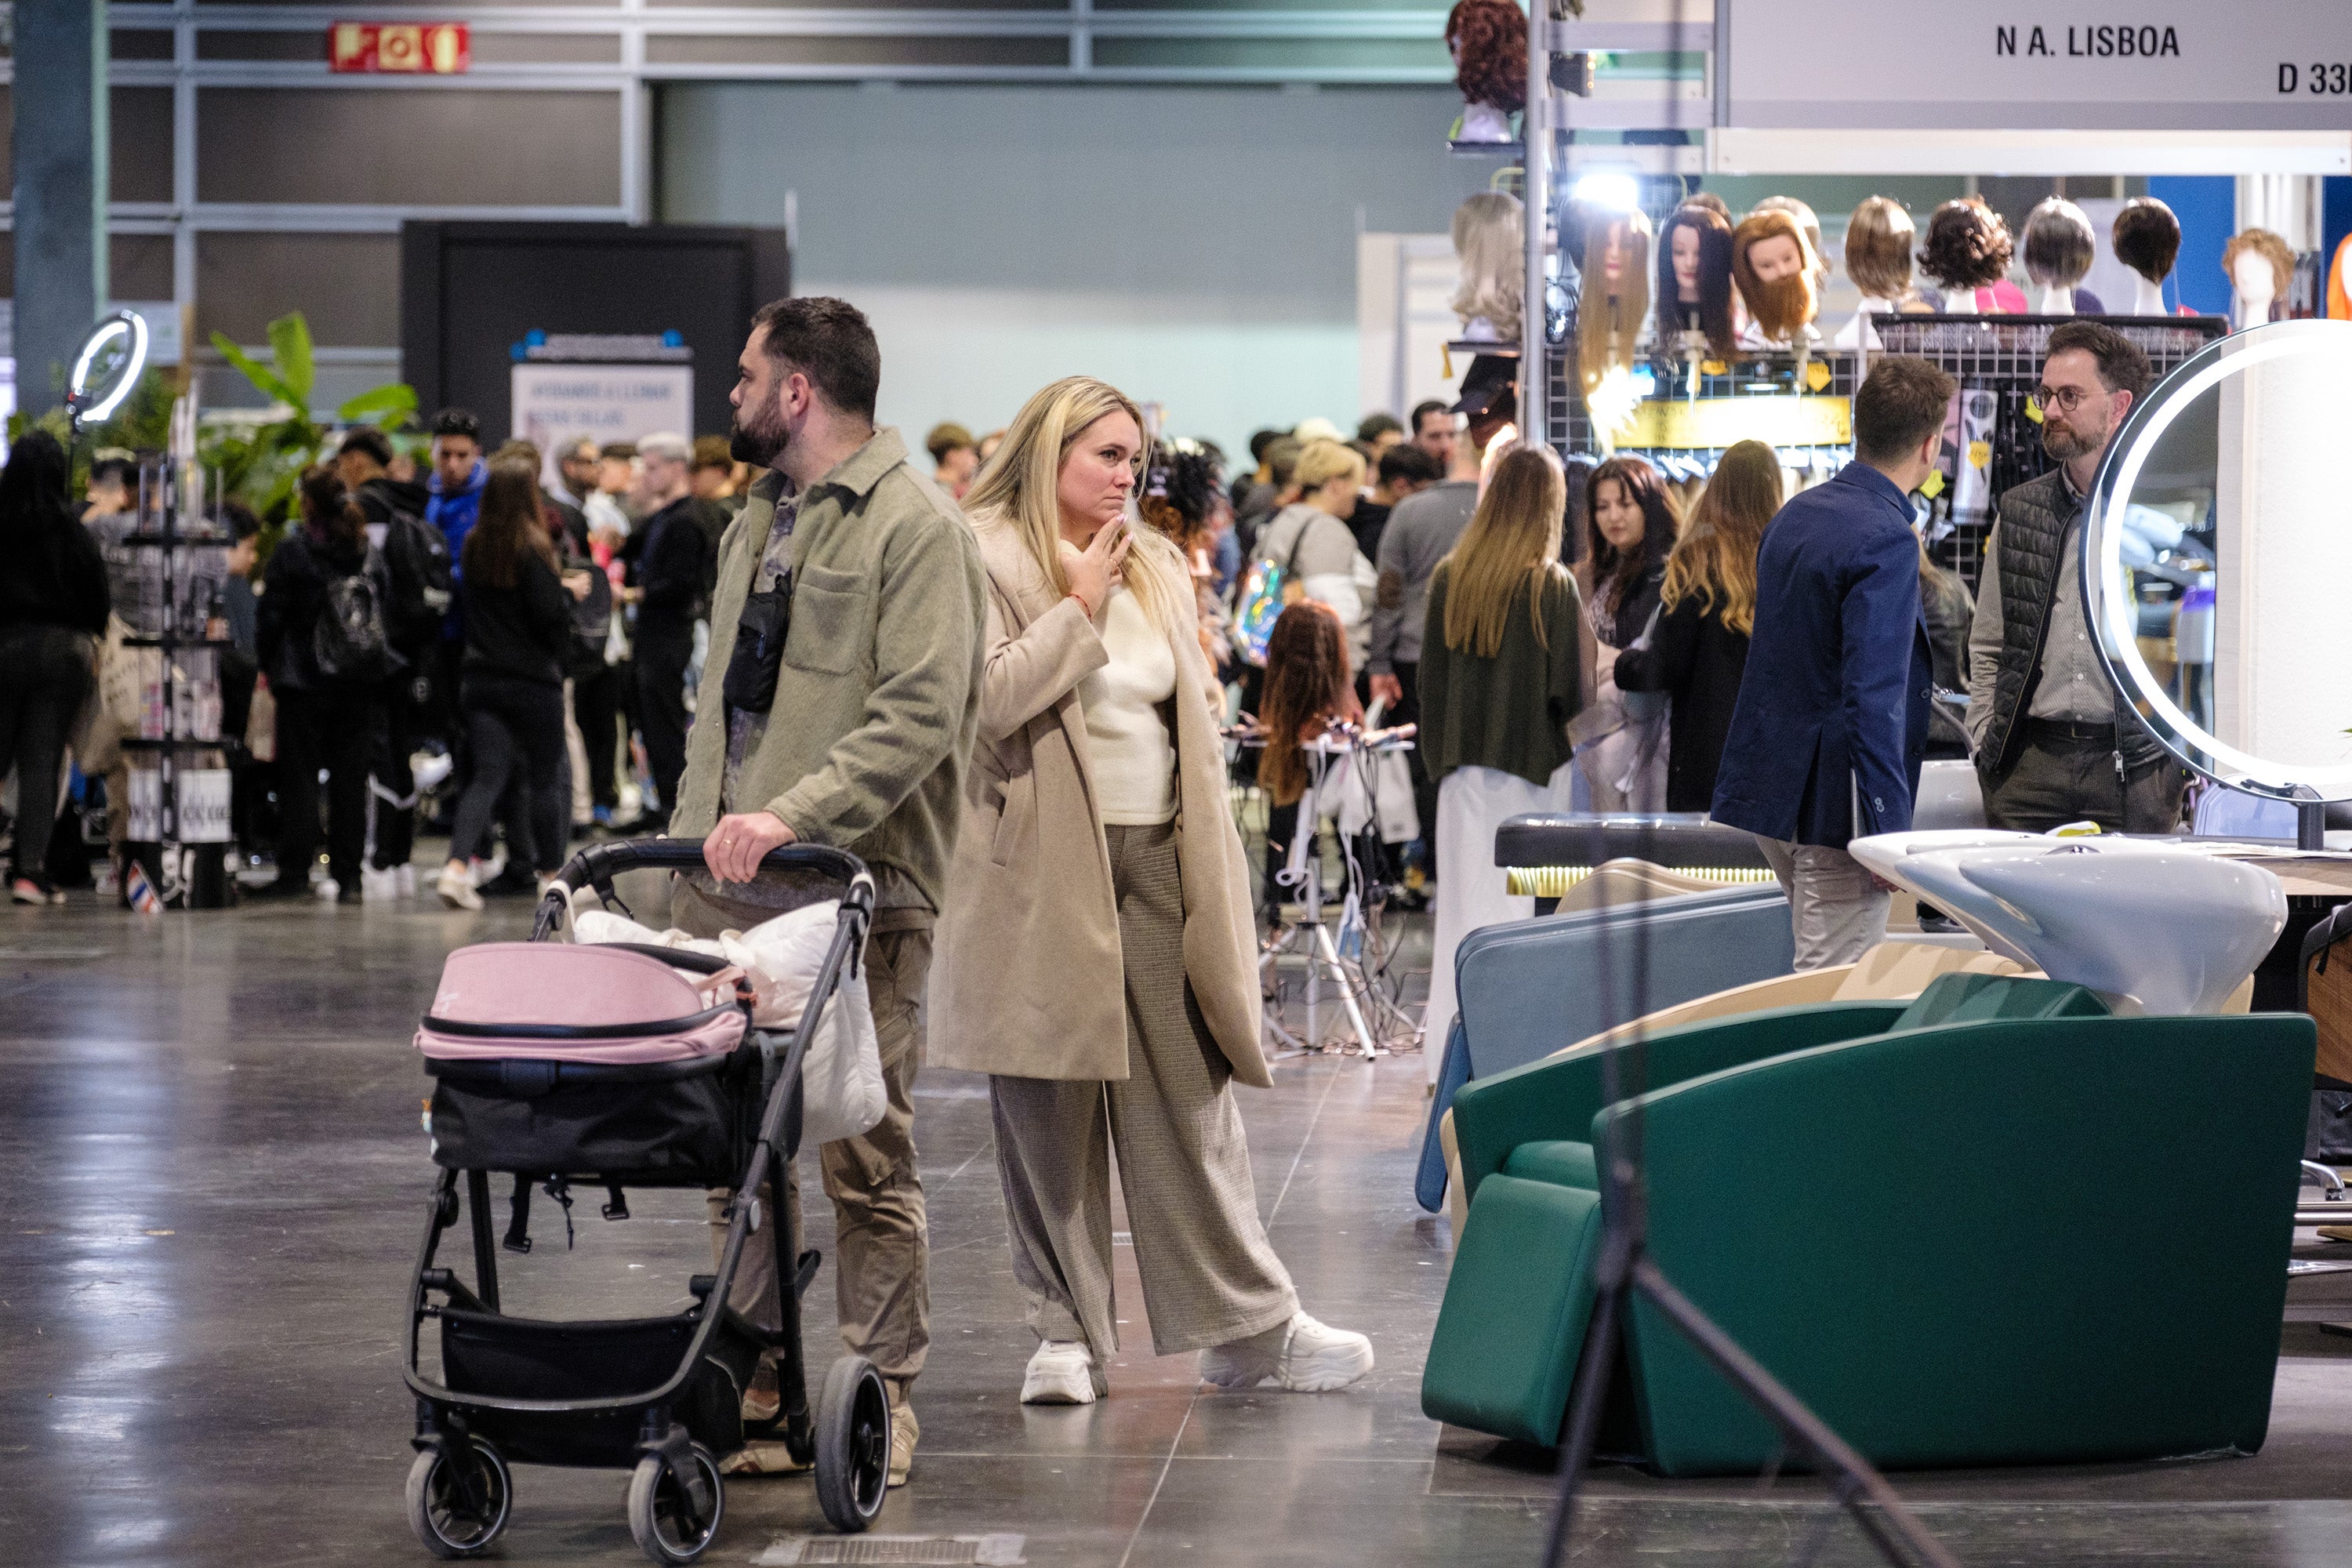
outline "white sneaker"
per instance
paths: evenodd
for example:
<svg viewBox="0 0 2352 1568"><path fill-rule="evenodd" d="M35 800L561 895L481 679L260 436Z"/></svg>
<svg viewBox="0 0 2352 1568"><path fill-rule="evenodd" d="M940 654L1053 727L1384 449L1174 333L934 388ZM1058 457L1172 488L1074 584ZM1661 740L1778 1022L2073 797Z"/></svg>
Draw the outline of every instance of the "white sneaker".
<svg viewBox="0 0 2352 1568"><path fill-rule="evenodd" d="M498 880L507 868L509 855L503 842L494 844L488 858L474 862L472 885L478 888Z"/></svg>
<svg viewBox="0 0 2352 1568"><path fill-rule="evenodd" d="M1328 1327L1301 1310L1286 1323L1255 1336L1205 1351L1201 1361L1202 1380L1226 1388L1251 1388L1270 1378L1283 1389L1295 1392L1321 1392L1341 1388L1367 1375L1374 1366L1373 1352L1366 1335Z"/></svg>
<svg viewBox="0 0 2352 1568"><path fill-rule="evenodd" d="M1050 1341L1042 1342L1027 1364L1020 1402L1034 1405L1088 1405L1107 1393L1107 1383L1085 1342Z"/></svg>
<svg viewBox="0 0 2352 1568"><path fill-rule="evenodd" d="M415 866L410 863L404 863L393 868L395 877L397 896L401 898L414 898L417 891L417 883Z"/></svg>
<svg viewBox="0 0 2352 1568"><path fill-rule="evenodd" d="M413 785L420 792L431 792L448 777L454 767L454 759L446 752L417 752L411 756Z"/></svg>
<svg viewBox="0 0 2352 1568"><path fill-rule="evenodd" d="M327 876L312 883L312 892L321 902L333 903L338 900L341 890L340 885L335 879Z"/></svg>
<svg viewBox="0 0 2352 1568"><path fill-rule="evenodd" d="M476 889L471 878L462 869L454 866L446 866L436 881L435 890L445 905L454 910L478 910L484 909L484 900Z"/></svg>
<svg viewBox="0 0 2352 1568"><path fill-rule="evenodd" d="M362 869L362 889L363 901L371 903L394 901L399 897L398 878L395 868L363 866Z"/></svg>

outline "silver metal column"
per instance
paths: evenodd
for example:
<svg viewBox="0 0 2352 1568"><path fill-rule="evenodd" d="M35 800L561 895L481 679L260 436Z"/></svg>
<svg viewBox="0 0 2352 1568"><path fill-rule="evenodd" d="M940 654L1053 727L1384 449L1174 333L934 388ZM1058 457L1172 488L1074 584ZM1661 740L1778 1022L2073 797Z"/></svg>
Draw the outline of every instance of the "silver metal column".
<svg viewBox="0 0 2352 1568"><path fill-rule="evenodd" d="M107 296L106 206L108 30L104 0L17 0L13 8L14 55L13 94L15 298L14 335L18 405L36 414L60 403L70 360L98 318Z"/></svg>
<svg viewBox="0 0 2352 1568"><path fill-rule="evenodd" d="M1548 369L1545 316L1546 258L1550 224L1551 152L1550 0L1528 0L1528 84L1523 120L1526 278L1523 289L1521 353L1518 381L1518 427L1524 436L1556 447L1564 434L1549 428Z"/></svg>

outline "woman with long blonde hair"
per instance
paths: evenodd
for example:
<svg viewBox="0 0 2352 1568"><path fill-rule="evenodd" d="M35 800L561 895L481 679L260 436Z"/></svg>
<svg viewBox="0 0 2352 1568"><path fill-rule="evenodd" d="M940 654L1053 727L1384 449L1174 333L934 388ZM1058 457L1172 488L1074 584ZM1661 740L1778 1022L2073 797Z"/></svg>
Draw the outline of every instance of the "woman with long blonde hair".
<svg viewBox="0 0 2352 1568"><path fill-rule="evenodd" d="M1422 752L1428 773L1438 784L1437 850L1445 873L1438 879L1434 942L1424 1035L1433 1076L1454 1012L1454 950L1465 934L1480 926L1533 915L1533 900L1510 896L1506 873L1493 865L1494 830L1510 815L1569 808L1570 722L1581 708L1582 609L1575 580L1558 562L1567 486L1560 459L1541 445L1523 445L1501 458L1465 531L1432 576L1419 676Z"/></svg>
<svg viewBox="0 0 2352 1568"><path fill-rule="evenodd" d="M1781 473L1777 453L1766 443L1746 439L1725 451L1668 559L1661 588L1662 611L1646 647L1623 651L1615 661L1615 680L1620 690L1671 694L1666 808L1675 812L1706 812L1712 804L1716 776L1735 706L1755 619L1757 563L1763 531L1781 503Z"/></svg>
<svg viewBox="0 0 2352 1568"><path fill-rule="evenodd" d="M1026 403L965 500L989 581L979 721L932 984L933 1062L987 1073L1013 1269L1039 1343L1023 1382L1024 1403L1089 1404L1108 1391L1104 1370L1118 1344L1112 1284L1110 1164L1115 1151L1157 1354L1202 1351L1202 1377L1227 1387L1339 1388L1371 1370L1370 1342L1307 1317L1259 1218L1233 1083L1271 1084L1261 1049L1255 936L1247 867L1230 812L1210 675L1192 626L1190 582L1174 544L1126 521L1146 454L1140 409L1121 392L1090 377L1053 383Z"/></svg>

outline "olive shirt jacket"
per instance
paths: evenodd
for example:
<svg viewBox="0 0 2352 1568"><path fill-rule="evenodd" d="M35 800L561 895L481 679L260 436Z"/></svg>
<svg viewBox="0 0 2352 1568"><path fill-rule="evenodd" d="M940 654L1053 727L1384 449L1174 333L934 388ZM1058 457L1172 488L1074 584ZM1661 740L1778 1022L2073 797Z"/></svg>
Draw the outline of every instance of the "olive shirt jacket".
<svg viewBox="0 0 2352 1568"><path fill-rule="evenodd" d="M805 491L792 534L791 616L768 722L741 763L732 809L768 809L805 843L847 848L872 866L902 871L935 910L942 905L960 793L977 718L982 573L970 531L951 500L909 465L898 433L885 427ZM763 474L723 539L708 650L671 834L685 838L708 835L718 816L730 730L723 687L745 601L767 544L781 479Z"/></svg>
<svg viewBox="0 0 2352 1568"><path fill-rule="evenodd" d="M1129 1078L1125 974L1113 882L1077 687L1108 658L1101 638L1080 602L1055 589L1010 525L984 515L972 521L988 581L979 737L963 788L963 815L930 977L929 1060L940 1066L1027 1079L1117 1080ZM1242 842L1228 808L1224 751L1210 706L1208 673L1188 620L1181 636L1169 632L1178 679L1163 713L1177 756L1177 840L1184 910L1182 949L1189 988L1211 1035L1241 1082L1266 1088L1272 1083L1261 1049L1255 915ZM1192 593L1172 547L1139 530L1127 572L1157 571L1170 604L1190 605Z"/></svg>

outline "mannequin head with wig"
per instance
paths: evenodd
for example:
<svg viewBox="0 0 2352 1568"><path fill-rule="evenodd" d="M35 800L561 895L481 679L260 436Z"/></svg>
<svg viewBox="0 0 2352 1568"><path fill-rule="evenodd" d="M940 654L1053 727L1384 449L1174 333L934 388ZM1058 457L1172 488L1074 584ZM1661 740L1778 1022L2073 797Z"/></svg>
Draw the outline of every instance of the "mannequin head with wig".
<svg viewBox="0 0 2352 1568"><path fill-rule="evenodd" d="M1730 358L1735 343L1730 301L1732 287L1732 228L1727 217L1710 207L1688 202L1667 218L1660 230L1657 247L1655 296L1662 320L1680 325L1694 308L1711 353L1717 358Z"/></svg>
<svg viewBox="0 0 2352 1568"><path fill-rule="evenodd" d="M1787 210L1767 209L1751 212L1733 232L1732 277L1751 316L1768 339L1785 342L1811 322L1818 312L1817 258L1801 220Z"/></svg>

